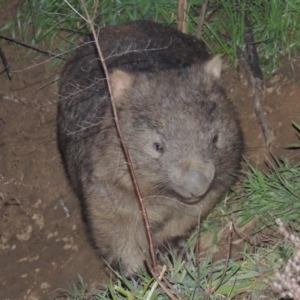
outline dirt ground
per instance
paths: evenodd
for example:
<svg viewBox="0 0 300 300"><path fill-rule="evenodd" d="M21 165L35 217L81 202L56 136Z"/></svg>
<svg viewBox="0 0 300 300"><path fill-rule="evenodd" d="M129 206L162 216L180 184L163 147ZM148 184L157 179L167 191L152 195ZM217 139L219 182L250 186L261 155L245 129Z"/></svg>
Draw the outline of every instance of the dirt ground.
<svg viewBox="0 0 300 300"><path fill-rule="evenodd" d="M57 148L56 139L56 104L57 100L56 85L52 83L59 73L59 69L48 69L47 57L32 53L25 57L26 49L9 42L3 42L1 46L13 71L13 77L11 81L5 72L0 74L0 282L0 298L9 300L28 299L26 300L46 299L62 288L67 288L78 281L78 274L89 284L100 282L104 277L103 265L88 241L80 214L79 203L68 185ZM283 149L287 144L300 143L291 125L292 121L299 122L300 108L300 60L286 62L267 82L265 106L271 125L275 132L276 138L272 145L272 152L278 156L283 155L299 162L299 152ZM223 79L228 95L236 105L240 116L246 143L245 157L253 163L262 165L270 159L264 145L261 131L254 114L252 104L252 97L244 75L224 66ZM2 26L15 11L18 1L5 1L1 4L0 21ZM5 68L0 61L0 72Z"/></svg>

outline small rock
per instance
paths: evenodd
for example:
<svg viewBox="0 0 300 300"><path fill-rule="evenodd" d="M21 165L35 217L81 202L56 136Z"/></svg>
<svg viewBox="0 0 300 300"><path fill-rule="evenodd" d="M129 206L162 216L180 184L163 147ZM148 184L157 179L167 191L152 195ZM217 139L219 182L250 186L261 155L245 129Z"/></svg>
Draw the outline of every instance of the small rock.
<svg viewBox="0 0 300 300"><path fill-rule="evenodd" d="M272 93L274 89L273 87L268 87L270 88L266 88L267 93Z"/></svg>
<svg viewBox="0 0 300 300"><path fill-rule="evenodd" d="M39 208L41 206L42 202L42 200L40 199L36 200L38 201L32 206L35 208Z"/></svg>
<svg viewBox="0 0 300 300"><path fill-rule="evenodd" d="M21 262L28 261L28 257L25 257L21 259L18 261Z"/></svg>
<svg viewBox="0 0 300 300"><path fill-rule="evenodd" d="M68 242L69 240L69 238L68 237L64 237L63 239L62 237L63 242Z"/></svg>
<svg viewBox="0 0 300 300"><path fill-rule="evenodd" d="M8 242L9 238L3 235L1 237L2 244L3 242L4 244Z"/></svg>
<svg viewBox="0 0 300 300"><path fill-rule="evenodd" d="M273 84L277 82L281 79L281 75L275 74L277 75L275 75L270 79L270 83Z"/></svg>
<svg viewBox="0 0 300 300"><path fill-rule="evenodd" d="M62 248L65 250L71 249L72 247L72 245L68 244L67 244Z"/></svg>
<svg viewBox="0 0 300 300"><path fill-rule="evenodd" d="M39 255L36 255L36 256L29 258L28 261L31 262L39 260Z"/></svg>
<svg viewBox="0 0 300 300"><path fill-rule="evenodd" d="M34 219L37 226L38 226L40 230L43 229L44 225L44 217L40 214L34 214L32 217L33 221Z"/></svg>
<svg viewBox="0 0 300 300"><path fill-rule="evenodd" d="M0 244L0 250L4 251L9 249L11 247L8 245Z"/></svg>
<svg viewBox="0 0 300 300"><path fill-rule="evenodd" d="M22 232L23 233L17 234L17 239L20 241L27 241L31 238L32 232L32 226L30 225L26 226L28 227Z"/></svg>
<svg viewBox="0 0 300 300"><path fill-rule="evenodd" d="M45 282L41 284L41 289L46 289L50 288L50 285L46 282Z"/></svg>

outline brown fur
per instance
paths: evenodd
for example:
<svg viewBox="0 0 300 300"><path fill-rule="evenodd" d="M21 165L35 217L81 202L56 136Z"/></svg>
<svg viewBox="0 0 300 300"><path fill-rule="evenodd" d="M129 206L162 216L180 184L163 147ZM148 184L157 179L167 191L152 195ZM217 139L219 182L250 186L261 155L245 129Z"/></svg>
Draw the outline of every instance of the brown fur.
<svg viewBox="0 0 300 300"><path fill-rule="evenodd" d="M121 126L133 163L152 227L156 248L163 248L187 237L196 226L200 215L203 219L215 206L222 195L235 181L242 153L242 135L233 106L226 97L220 83L221 62L218 57L210 58L201 42L192 37L167 27L147 21L137 21L118 26L101 29L99 39L105 56ZM81 46L67 64L62 75L58 111L58 133L59 145L68 176L84 207L88 225L100 254L106 261L129 275L144 265L143 261L148 258L148 243L140 209L113 120L107 88L94 46L90 43Z"/></svg>

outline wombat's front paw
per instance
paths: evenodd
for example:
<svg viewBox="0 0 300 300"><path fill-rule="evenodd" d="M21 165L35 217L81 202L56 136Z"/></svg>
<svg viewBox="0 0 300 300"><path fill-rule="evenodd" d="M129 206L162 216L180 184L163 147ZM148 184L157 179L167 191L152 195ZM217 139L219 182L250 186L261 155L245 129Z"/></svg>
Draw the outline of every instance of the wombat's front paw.
<svg viewBox="0 0 300 300"><path fill-rule="evenodd" d="M180 257L184 260L186 260L186 250L184 246L180 245L178 245L178 246L170 248L163 247L156 249L156 256L159 261L163 263L165 263L169 261L173 262L174 258L179 257Z"/></svg>
<svg viewBox="0 0 300 300"><path fill-rule="evenodd" d="M146 268L146 257L143 255L135 253L132 251L130 257L123 257L119 263L119 269L121 274L127 278L135 277L136 274L141 270ZM151 266L151 261L150 264Z"/></svg>
<svg viewBox="0 0 300 300"><path fill-rule="evenodd" d="M175 256L182 257L184 260L186 257L186 248L183 246L181 245L177 247L174 249L174 252Z"/></svg>

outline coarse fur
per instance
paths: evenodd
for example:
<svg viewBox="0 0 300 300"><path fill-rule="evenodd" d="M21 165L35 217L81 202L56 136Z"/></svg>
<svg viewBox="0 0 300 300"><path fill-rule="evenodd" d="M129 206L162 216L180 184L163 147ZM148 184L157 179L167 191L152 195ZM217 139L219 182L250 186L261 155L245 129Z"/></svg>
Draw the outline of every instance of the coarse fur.
<svg viewBox="0 0 300 300"><path fill-rule="evenodd" d="M220 80L221 62L219 58L209 56L202 42L191 36L181 33L174 29L148 21L137 21L99 29L99 39L109 73L114 98L122 131L130 153L140 189L147 209L156 248L161 249L178 246L181 240L185 240L197 225L199 218L203 219L215 206L223 194L234 182L238 173L243 145L241 130L234 108L224 93ZM144 260L149 259L149 247L142 215L115 126L105 76L90 35L67 63L62 74L60 88L60 99L58 107L58 136L59 146L69 179L83 205L89 229L102 258L115 268L119 268L127 276L144 266Z"/></svg>

